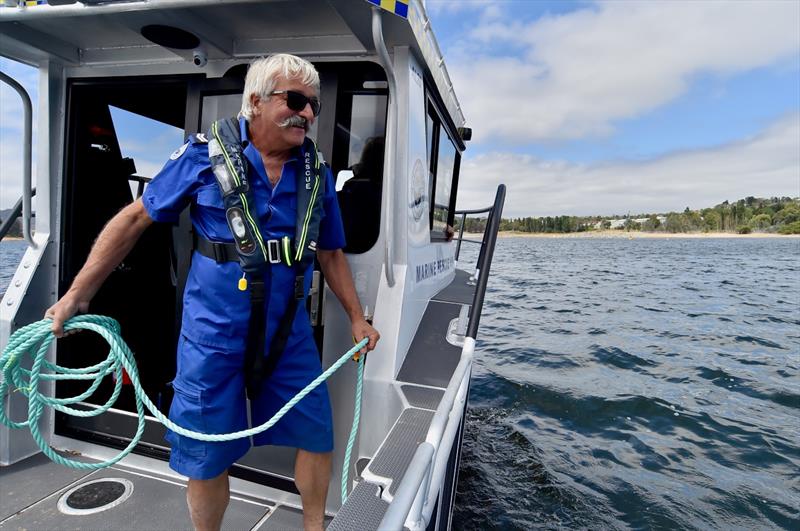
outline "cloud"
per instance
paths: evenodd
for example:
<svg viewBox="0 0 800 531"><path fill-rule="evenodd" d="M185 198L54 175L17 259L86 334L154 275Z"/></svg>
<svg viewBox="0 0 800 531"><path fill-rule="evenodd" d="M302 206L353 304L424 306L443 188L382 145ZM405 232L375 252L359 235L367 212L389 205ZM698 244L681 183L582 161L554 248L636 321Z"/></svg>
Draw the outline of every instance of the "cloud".
<svg viewBox="0 0 800 531"><path fill-rule="evenodd" d="M496 10L496 6L484 0L471 1L457 0L428 0L425 2L426 10L430 15L435 16L448 15L462 13L468 11L478 11L488 9Z"/></svg>
<svg viewBox="0 0 800 531"><path fill-rule="evenodd" d="M729 75L797 59L800 48L800 2L767 0L726 2L608 2L560 15L546 15L532 22L521 21L522 17L482 17L468 35L447 49L448 68L477 141L493 138L520 142L605 136L613 133L615 121L640 116L685 94L694 77L701 74Z"/></svg>
<svg viewBox="0 0 800 531"><path fill-rule="evenodd" d="M800 196L800 114L792 113L783 117L755 137L709 149L676 152L650 161L615 161L589 165L558 161L545 161L529 155L495 152L462 161L459 188L458 209L488 206L498 183L505 183L508 187L504 217L646 213L681 211L688 206L693 209L709 207L726 200L737 200L751 195Z"/></svg>
<svg viewBox="0 0 800 531"><path fill-rule="evenodd" d="M3 135L17 132L21 135L23 126L22 115L23 108L21 99L17 92L4 82L0 82L0 127ZM6 59L0 58L0 69L21 84L27 91L31 99L34 116L34 125L37 104L38 90L38 71L34 68Z"/></svg>

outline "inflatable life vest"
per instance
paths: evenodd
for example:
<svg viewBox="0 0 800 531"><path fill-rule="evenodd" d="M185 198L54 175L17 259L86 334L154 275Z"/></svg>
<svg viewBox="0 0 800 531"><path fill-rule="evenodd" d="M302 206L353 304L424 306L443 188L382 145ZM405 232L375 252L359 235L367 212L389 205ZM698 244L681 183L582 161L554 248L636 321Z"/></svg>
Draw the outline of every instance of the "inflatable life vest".
<svg viewBox="0 0 800 531"><path fill-rule="evenodd" d="M243 152L240 125L236 117L214 121L207 135L210 163L222 196L228 225L233 235L234 244L197 240L197 251L220 262L238 260L245 276L239 282L239 290L250 292L250 314L245 353L245 380L248 397L252 400L258 396L262 384L274 370L287 342L300 300L304 300L304 273L315 257L320 226L323 213L322 193L325 165L313 142L306 138L301 149L301 156L296 173L297 209L294 240L287 235L280 239L265 240L259 225L255 199L248 177L248 164ZM295 269L294 292L270 345L269 352L265 357L265 299L264 278L272 264L282 263Z"/></svg>
<svg viewBox="0 0 800 531"><path fill-rule="evenodd" d="M324 177L324 165L313 141L306 138L301 149L300 167L296 173L297 209L294 240L285 235L281 240L265 240L259 226L255 203L248 176L248 164L243 152L239 122L234 117L215 121L207 135L210 162L223 199L227 221L233 235L241 267L246 274L262 275L268 265L281 262L289 266L299 266L301 273L314 260L323 210L321 197Z"/></svg>

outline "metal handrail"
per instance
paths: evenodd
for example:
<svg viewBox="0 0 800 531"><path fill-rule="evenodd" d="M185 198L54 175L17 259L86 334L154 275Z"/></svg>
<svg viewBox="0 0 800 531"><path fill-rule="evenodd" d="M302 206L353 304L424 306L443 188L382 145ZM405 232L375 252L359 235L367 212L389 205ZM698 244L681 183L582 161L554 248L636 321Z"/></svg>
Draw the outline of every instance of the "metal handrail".
<svg viewBox="0 0 800 531"><path fill-rule="evenodd" d="M472 280L476 280L477 286L473 298L472 309L467 335L476 338L482 305L484 298L489 269L492 261L504 203L506 191L505 185L501 184L497 189L495 200L491 207L476 209L455 211L455 214L461 216L458 239L455 254L455 260L458 261L462 241L473 243L480 243L481 247L476 265L476 275ZM481 213L489 213L481 242L463 238L467 215L481 214Z"/></svg>
<svg viewBox="0 0 800 531"><path fill-rule="evenodd" d="M24 87L15 80L3 72L0 72L0 79L16 91L19 95L22 101L24 114L23 115L24 122L23 141L23 175L22 204L23 237L28 243L31 248L37 248L37 244L33 240L31 229L31 224L32 210L31 205L32 195L31 159L32 141L32 105L30 97Z"/></svg>
<svg viewBox="0 0 800 531"><path fill-rule="evenodd" d="M454 212L454 215L461 215L459 230L459 236L457 240L457 244L454 258L457 261L459 257L462 240L472 243L483 243L483 240L479 241L467 239L464 239L463 236L467 215L471 215L489 212L491 212L494 206L487 207L478 209L458 210ZM486 231L484 229L484 237Z"/></svg>
<svg viewBox="0 0 800 531"><path fill-rule="evenodd" d="M484 243L481 248L482 254L478 260L478 268L481 273L478 278L467 332L467 336L476 339L489 275L490 268L494 252L506 194L506 185L500 184L497 190L494 204L491 210L484 235Z"/></svg>
<svg viewBox="0 0 800 531"><path fill-rule="evenodd" d="M446 432L451 412L464 382L469 377L474 348L474 341L470 338L466 338L459 363L437 408L426 435L426 440L421 444L429 444L434 450L432 458L427 460L427 466L423 474L405 474L402 478L391 504L378 529L402 529L409 519L413 522L418 523L426 506L429 506L429 498L434 494L430 491L433 486L431 481L436 463L440 458L439 452L442 439ZM424 458L415 454L415 459L421 460Z"/></svg>
<svg viewBox="0 0 800 531"><path fill-rule="evenodd" d="M15 220L21 216L23 199L20 197L12 208L8 217L0 223L0 242L13 227ZM32 188L32 195L35 196L36 192L36 188Z"/></svg>
<svg viewBox="0 0 800 531"><path fill-rule="evenodd" d="M419 486L426 476L431 465L435 450L434 446L426 442L422 442L417 448L405 474L378 528L381 531L395 531L402 528L414 501L418 494Z"/></svg>
<svg viewBox="0 0 800 531"><path fill-rule="evenodd" d="M140 198L143 194L144 186L152 181L152 177L148 177L140 176L134 174L127 177L129 181L138 182L136 197L134 199Z"/></svg>
<svg viewBox="0 0 800 531"><path fill-rule="evenodd" d="M388 286L393 287L395 283L393 267L394 261L393 235L394 229L393 212L394 196L395 146L397 134L396 124L398 115L397 86L393 66L383 37L381 13L382 9L373 6L372 15L372 31L374 43L379 60L386 73L389 86L389 108L387 118L385 149L385 156L387 163L384 170L385 198L385 273Z"/></svg>

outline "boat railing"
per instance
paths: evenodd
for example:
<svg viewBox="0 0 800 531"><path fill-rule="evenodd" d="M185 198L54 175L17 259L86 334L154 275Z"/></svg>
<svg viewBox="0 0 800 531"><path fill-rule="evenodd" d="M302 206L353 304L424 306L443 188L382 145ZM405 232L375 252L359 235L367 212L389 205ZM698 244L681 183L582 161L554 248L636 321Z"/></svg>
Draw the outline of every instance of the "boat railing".
<svg viewBox="0 0 800 531"><path fill-rule="evenodd" d="M394 175L396 160L395 140L397 136L397 126L399 110L397 83L392 60L386 47L383 34L382 18L381 9L372 7L372 30L373 40L380 64L385 69L389 86L389 103L386 121L386 165L384 178L385 188L384 196L387 212L393 212L394 206ZM394 235L394 216L388 214L385 218L385 229L386 239L384 253L384 273L389 287L393 287L395 283L394 272L394 249L393 245Z"/></svg>
<svg viewBox="0 0 800 531"><path fill-rule="evenodd" d="M494 204L488 209L488 213L478 258L476 264L476 268L473 278L476 285L467 333L467 337L476 340L490 268L492 262L506 194L506 185L500 184L497 189ZM467 215L473 212L464 210L456 213L462 215L462 219L455 257L458 260Z"/></svg>
<svg viewBox="0 0 800 531"><path fill-rule="evenodd" d="M144 191L145 185L152 181L152 177L147 177L136 175L129 175L128 178L129 181L137 182L138 184L136 195L134 199L138 199L142 196Z"/></svg>
<svg viewBox="0 0 800 531"><path fill-rule="evenodd" d="M444 479L449 458L466 403L477 332L506 193L506 185L500 185L497 190L494 203L491 207L475 210L456 211L462 218L456 253L458 253L463 236L464 220L468 214L489 213L482 239L474 242L482 244L476 268L480 272L477 276L470 319L460 359L431 422L425 441L419 445L406 472L380 525L379 529L394 530L406 527L412 531L426 528L441 492L438 487Z"/></svg>
<svg viewBox="0 0 800 531"><path fill-rule="evenodd" d="M0 221L0 242L4 239L14 226L16 220L23 215L24 194L17 201L10 211L8 216L4 219ZM127 180L139 183L138 184L134 200L142 196L145 187L153 178L136 175L129 175ZM31 190L31 197L36 196L36 189L34 186Z"/></svg>
<svg viewBox="0 0 800 531"><path fill-rule="evenodd" d="M21 84L7 74L0 72L0 79L16 91L22 100L23 110L23 184L21 201L22 229L23 237L34 250L37 246L33 239L31 228L33 190L31 169L32 151L32 104L29 94ZM19 216L17 213L14 220Z"/></svg>

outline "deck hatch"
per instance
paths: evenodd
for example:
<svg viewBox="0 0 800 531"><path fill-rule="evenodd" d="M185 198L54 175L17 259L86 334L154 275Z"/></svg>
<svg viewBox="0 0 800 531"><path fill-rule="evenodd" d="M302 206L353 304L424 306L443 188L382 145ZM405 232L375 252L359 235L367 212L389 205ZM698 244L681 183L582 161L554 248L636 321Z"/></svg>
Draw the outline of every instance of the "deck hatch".
<svg viewBox="0 0 800 531"><path fill-rule="evenodd" d="M61 496L58 502L58 508L61 513L69 515L85 515L98 513L117 506L127 500L132 494L134 489L133 485L129 480L121 478L103 478L84 483L74 487Z"/></svg>

